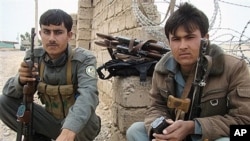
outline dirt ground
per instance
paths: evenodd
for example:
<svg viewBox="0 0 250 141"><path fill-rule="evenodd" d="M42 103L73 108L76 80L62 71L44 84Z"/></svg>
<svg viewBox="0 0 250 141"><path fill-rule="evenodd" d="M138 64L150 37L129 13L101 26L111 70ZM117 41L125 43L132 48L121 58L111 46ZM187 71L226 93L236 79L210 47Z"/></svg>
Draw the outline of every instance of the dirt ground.
<svg viewBox="0 0 250 141"><path fill-rule="evenodd" d="M16 74L20 64L24 56L25 52L23 51L11 49L6 49L0 48L0 94L2 94L2 89L4 85L8 78ZM94 141L109 141L109 139L111 135L110 131L111 125L111 112L109 108L101 101L97 109L97 114L101 117L102 121L102 126L100 134L98 135ZM10 129L0 120L0 141L15 141L16 139L16 133Z"/></svg>

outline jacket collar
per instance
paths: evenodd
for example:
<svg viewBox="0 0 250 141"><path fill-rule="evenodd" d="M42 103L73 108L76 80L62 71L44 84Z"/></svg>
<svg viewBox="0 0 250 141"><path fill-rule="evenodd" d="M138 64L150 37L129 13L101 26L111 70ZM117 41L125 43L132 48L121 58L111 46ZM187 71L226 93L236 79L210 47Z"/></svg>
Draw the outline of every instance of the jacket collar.
<svg viewBox="0 0 250 141"><path fill-rule="evenodd" d="M69 50L70 47L68 46L65 51L59 58L55 59L51 59L46 52L45 52L43 56L43 60L46 65L46 66L51 67L60 67L66 64L68 58Z"/></svg>

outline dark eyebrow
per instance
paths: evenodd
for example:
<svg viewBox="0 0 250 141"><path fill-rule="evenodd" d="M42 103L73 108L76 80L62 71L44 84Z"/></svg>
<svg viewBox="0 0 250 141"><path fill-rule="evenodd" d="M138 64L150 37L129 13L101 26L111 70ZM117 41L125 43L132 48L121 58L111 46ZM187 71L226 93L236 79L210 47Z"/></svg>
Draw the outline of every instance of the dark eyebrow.
<svg viewBox="0 0 250 141"><path fill-rule="evenodd" d="M193 36L196 36L196 34L190 33L188 33L188 34L183 37ZM173 37L178 38L181 36L173 35Z"/></svg>
<svg viewBox="0 0 250 141"><path fill-rule="evenodd" d="M52 30L45 28L42 30L50 31L54 32L63 31L62 29L58 29Z"/></svg>

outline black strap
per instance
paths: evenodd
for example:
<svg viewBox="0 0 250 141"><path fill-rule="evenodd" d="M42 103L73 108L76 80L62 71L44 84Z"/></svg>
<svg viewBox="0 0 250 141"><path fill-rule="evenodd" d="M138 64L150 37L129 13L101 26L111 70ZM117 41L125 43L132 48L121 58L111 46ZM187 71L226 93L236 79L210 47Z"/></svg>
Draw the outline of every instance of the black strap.
<svg viewBox="0 0 250 141"><path fill-rule="evenodd" d="M146 77L149 75L147 74L150 67L154 64L156 64L157 61L150 61L152 62L148 62L141 64L135 66L135 67L140 73L140 82L145 82L146 81Z"/></svg>
<svg viewBox="0 0 250 141"><path fill-rule="evenodd" d="M125 67L130 66L130 64L122 61L121 60L113 59L114 60L110 60L101 66L97 68L97 72L99 76L99 78L103 79L104 80L108 79L114 76L116 76L115 70L116 72L115 68L119 66L119 67L123 67L121 66ZM104 68L106 72L108 70L109 73L108 76L105 76L102 72L102 71Z"/></svg>
<svg viewBox="0 0 250 141"><path fill-rule="evenodd" d="M115 60L115 59L107 62L101 66L96 69L98 70L96 70L100 78L104 80L108 79L114 76L119 76L119 74L117 74L117 71L129 71L128 68L130 68L132 72L133 69L133 73L132 74L128 72L124 72L127 76L136 75L134 74L135 70L137 70L137 74L139 74L141 83L142 82L145 82L147 77L149 73L152 74L153 72L153 68L152 70L150 68L155 66L154 65L158 62L156 60L147 62L140 62L142 63L136 62L138 63L132 62L126 62L119 60ZM103 71L103 69L109 73L107 76L104 75L102 71ZM151 70L151 72L149 72L150 70Z"/></svg>

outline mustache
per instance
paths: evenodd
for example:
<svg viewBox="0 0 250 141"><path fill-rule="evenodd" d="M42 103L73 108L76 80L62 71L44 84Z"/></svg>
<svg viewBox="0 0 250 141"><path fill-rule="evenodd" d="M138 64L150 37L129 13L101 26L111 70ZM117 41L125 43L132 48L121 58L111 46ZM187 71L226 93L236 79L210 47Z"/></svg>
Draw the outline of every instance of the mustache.
<svg viewBox="0 0 250 141"><path fill-rule="evenodd" d="M50 43L46 44L46 46L57 46L59 44L53 43Z"/></svg>

